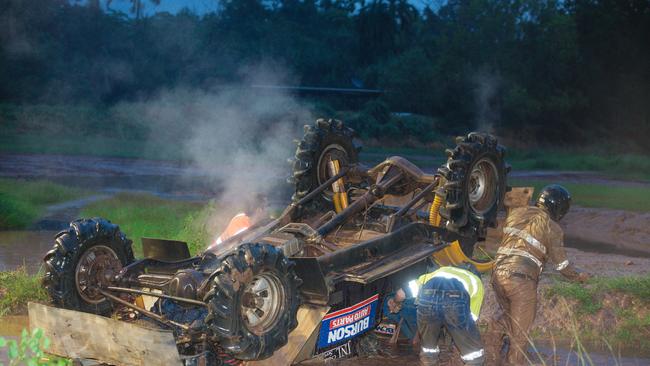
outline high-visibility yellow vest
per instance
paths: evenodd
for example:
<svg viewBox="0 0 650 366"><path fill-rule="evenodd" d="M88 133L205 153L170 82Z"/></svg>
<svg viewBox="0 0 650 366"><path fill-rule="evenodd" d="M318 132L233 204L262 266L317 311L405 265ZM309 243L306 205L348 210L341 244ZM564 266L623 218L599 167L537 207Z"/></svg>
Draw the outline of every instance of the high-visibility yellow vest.
<svg viewBox="0 0 650 366"><path fill-rule="evenodd" d="M467 270L449 266L439 268L438 270L420 276L415 283L408 283L413 293L417 293L419 289L431 279L439 277L450 279L455 279L462 283L470 298L470 311L475 322L478 318L484 295L483 283L479 277Z"/></svg>

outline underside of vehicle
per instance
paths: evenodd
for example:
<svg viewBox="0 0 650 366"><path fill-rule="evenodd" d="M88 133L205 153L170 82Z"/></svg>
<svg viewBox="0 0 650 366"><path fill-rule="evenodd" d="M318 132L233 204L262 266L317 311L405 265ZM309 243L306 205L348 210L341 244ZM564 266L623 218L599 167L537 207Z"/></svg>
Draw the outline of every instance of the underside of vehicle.
<svg viewBox="0 0 650 366"><path fill-rule="evenodd" d="M457 138L455 148L447 150L447 161L434 173L426 173L405 158L394 156L373 167L366 167L359 162L360 145L353 131L340 121L319 119L314 125L305 126L305 133L296 150L290 182L295 188L291 201L279 217L254 223L252 227L224 241L217 249L191 258L186 243L159 239L143 239L144 258L135 260L129 239L113 223L99 218L78 220L56 236L54 248L45 255L46 273L43 281L54 304L63 308L105 315L120 311L131 311L141 318L174 330L180 354L190 355L210 352L244 360L261 360L269 357L288 342L289 335L298 325L297 313L300 306L326 306L330 311L323 319L315 341L306 345L311 356L320 354L357 338L377 325L381 315L380 303L386 295L409 280L425 272L434 261L443 264L471 261L482 271L490 270L491 262L471 259L476 243L485 238L487 228L496 225L497 212L503 206L508 168L504 160L505 150L492 135L476 133ZM144 306L142 295L158 299L153 306Z"/></svg>

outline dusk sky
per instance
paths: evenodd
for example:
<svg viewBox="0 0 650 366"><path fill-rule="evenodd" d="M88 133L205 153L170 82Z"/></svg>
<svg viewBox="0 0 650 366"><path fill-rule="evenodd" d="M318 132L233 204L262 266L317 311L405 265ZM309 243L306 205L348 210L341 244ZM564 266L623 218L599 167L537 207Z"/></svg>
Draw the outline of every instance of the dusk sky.
<svg viewBox="0 0 650 366"><path fill-rule="evenodd" d="M176 13L186 7L195 13L202 14L218 9L218 0L160 0L160 4L156 5L149 1L144 0L145 13L149 15L156 12L165 12ZM131 1L127 0L112 0L110 3L110 8L114 10L129 13L131 5ZM421 9L429 5L433 7L437 4L444 2L444 0L412 0L411 2L416 8ZM103 0L102 3L106 4L106 0Z"/></svg>

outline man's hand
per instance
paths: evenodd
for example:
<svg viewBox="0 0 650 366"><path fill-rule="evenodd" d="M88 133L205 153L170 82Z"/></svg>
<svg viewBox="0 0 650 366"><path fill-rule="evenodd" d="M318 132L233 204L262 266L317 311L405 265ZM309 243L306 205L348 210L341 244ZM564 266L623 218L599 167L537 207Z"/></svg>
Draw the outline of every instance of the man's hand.
<svg viewBox="0 0 650 366"><path fill-rule="evenodd" d="M593 277L592 275L587 272L579 272L578 277L577 275L576 281L580 283L584 283L586 282Z"/></svg>
<svg viewBox="0 0 650 366"><path fill-rule="evenodd" d="M402 308L402 304L406 296L405 292L400 288L396 293L395 296L389 299L388 302L389 311L392 313L398 313Z"/></svg>

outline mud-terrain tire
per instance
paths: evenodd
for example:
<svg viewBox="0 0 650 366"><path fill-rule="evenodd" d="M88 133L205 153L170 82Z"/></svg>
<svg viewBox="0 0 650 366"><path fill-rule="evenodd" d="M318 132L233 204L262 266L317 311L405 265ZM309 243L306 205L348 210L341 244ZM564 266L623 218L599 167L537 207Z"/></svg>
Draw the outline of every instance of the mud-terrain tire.
<svg viewBox="0 0 650 366"><path fill-rule="evenodd" d="M208 304L208 314L205 320L213 339L224 349L238 359L245 360L255 360L267 358L287 343L289 332L297 326L297 312L300 302L298 288L301 283L293 268L294 264L285 257L280 249L268 244L248 243L241 245L232 253L224 257L215 273L211 290L206 295L204 299Z"/></svg>
<svg viewBox="0 0 650 366"><path fill-rule="evenodd" d="M55 243L50 251L44 256L45 272L42 282L48 293L52 303L58 307L102 315L108 315L113 308L109 301L92 289L91 284L96 283L98 278L104 278L102 274L109 273L117 274L120 269L134 261L134 256L130 240L119 230L119 226L101 218L75 220L70 223L69 229L59 232L55 237Z"/></svg>
<svg viewBox="0 0 650 366"><path fill-rule="evenodd" d="M342 121L334 119L318 119L314 125L304 125L304 137L299 141L292 164L292 173L288 182L294 185L294 193L292 197L293 202L298 201L329 178L326 161L328 156L333 156L339 159L342 167L346 165L356 164L359 160L359 156L362 146L360 141L356 137L356 131L344 125ZM329 210L333 208L331 189L327 189L306 206L319 211L324 209Z"/></svg>
<svg viewBox="0 0 650 366"><path fill-rule="evenodd" d="M507 185L506 181L508 168L504 160L505 150L493 135L482 133L471 133L466 136L461 136L456 139L457 146L453 149L447 149L448 161L437 170L446 180L444 187L446 198L446 204L440 211L442 217L447 220L446 226L448 230L458 233L462 236L472 240L462 240L463 251L468 255L472 254L475 241L485 239L487 227L496 227L498 210L503 206Z"/></svg>

